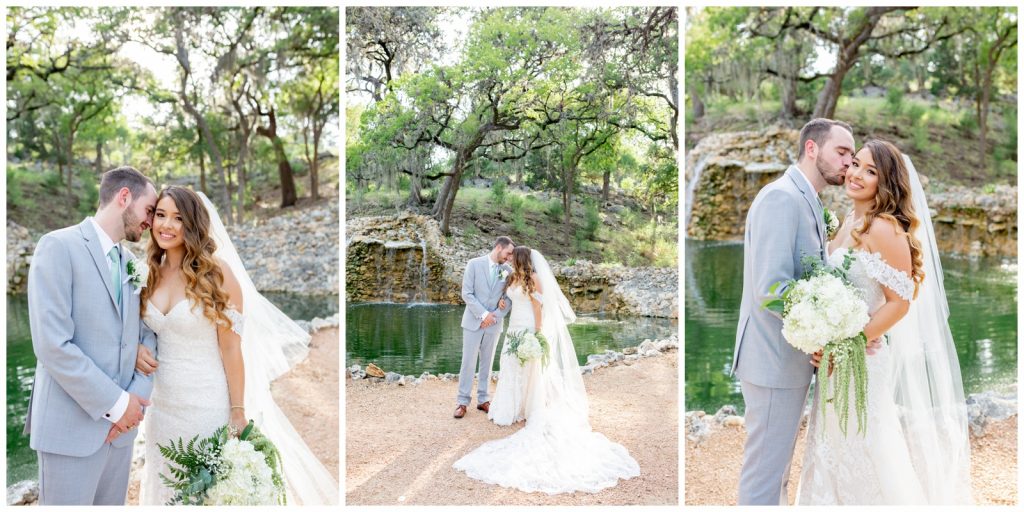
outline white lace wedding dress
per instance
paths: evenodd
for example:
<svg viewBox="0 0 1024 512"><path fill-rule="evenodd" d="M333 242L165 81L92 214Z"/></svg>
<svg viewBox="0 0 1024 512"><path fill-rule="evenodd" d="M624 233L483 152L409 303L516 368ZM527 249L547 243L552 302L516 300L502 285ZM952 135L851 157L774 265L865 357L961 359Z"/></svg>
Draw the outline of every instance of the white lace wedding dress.
<svg viewBox="0 0 1024 512"><path fill-rule="evenodd" d="M525 416L526 425L507 437L486 442L454 463L453 467L464 472L470 477L484 482L531 492L556 494L580 491L595 492L617 485L619 479L628 479L640 475L639 466L624 447L593 431L589 423L587 400L575 353L566 323L576 319L542 256L533 250L532 259L546 294L536 297L542 301L542 331L550 345L549 361L546 367L532 361L524 367L512 356L502 355L498 386L489 415L498 424L509 424ZM512 302L509 330L533 330L535 324L533 311L529 300L521 289L514 287L508 291Z"/></svg>
<svg viewBox="0 0 1024 512"><path fill-rule="evenodd" d="M499 370L499 378L487 417L496 424L506 426L527 418L527 405L531 398L538 398L537 391L531 391L531 386L540 382L540 361L531 360L522 365L517 356L505 353L503 345L500 357ZM507 294L512 303L505 340L507 345L509 335L519 332L535 332L534 317L531 302L521 286L515 285L507 289Z"/></svg>
<svg viewBox="0 0 1024 512"><path fill-rule="evenodd" d="M154 377L152 404L146 411L145 428L145 462L140 498L141 505L164 505L173 498L173 491L162 483L160 473L168 475L167 462L160 453L157 444L166 445L180 438L187 442L197 435L206 438L229 421L230 409L227 381L219 349L217 328L190 299L184 299L172 307L165 316L151 302L147 306L143 321L157 334L160 366ZM226 313L233 323L233 329L241 335L242 317L235 309L229 309Z"/></svg>
<svg viewBox="0 0 1024 512"><path fill-rule="evenodd" d="M797 501L798 505L911 505L926 504L927 500L912 458L894 397L892 347L884 342L879 351L867 357L868 380L866 434L857 433L857 418L851 409L846 436L839 429L838 416L831 403L822 403L816 390L812 407ZM863 293L871 315L885 303L883 285L904 298L911 301L914 293L914 283L907 274L888 265L879 254L856 249L851 252L854 258L848 273L850 279ZM829 256L829 265L841 266L848 249L841 246ZM850 408L856 406L851 385ZM828 393L835 392L834 377ZM826 407L826 418L822 419L821 407ZM818 379L824 374L825 370L819 370Z"/></svg>

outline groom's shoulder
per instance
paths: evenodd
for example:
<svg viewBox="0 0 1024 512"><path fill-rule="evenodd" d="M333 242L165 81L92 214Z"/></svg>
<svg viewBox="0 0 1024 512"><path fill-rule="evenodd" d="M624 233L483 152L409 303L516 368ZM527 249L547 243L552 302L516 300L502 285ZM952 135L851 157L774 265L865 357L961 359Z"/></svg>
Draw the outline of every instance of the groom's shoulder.
<svg viewBox="0 0 1024 512"><path fill-rule="evenodd" d="M51 231L45 234L40 238L40 243L44 240L56 240L62 242L68 242L75 239L79 239L82 237L81 232L81 223Z"/></svg>

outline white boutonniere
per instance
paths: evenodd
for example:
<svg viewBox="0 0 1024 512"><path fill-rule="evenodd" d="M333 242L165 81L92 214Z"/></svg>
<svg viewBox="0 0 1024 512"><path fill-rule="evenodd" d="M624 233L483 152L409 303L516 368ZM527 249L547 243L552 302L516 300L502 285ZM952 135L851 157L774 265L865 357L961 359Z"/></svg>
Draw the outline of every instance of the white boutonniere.
<svg viewBox="0 0 1024 512"><path fill-rule="evenodd" d="M511 273L506 269L504 268L500 268L498 272L498 277L500 281L505 281Z"/></svg>
<svg viewBox="0 0 1024 512"><path fill-rule="evenodd" d="M126 263L126 267L130 284L135 288L135 294L139 294L146 285L148 281L148 277L149 269L148 265L138 263L138 260L131 259Z"/></svg>
<svg viewBox="0 0 1024 512"><path fill-rule="evenodd" d="M839 220L832 211L827 208L823 208L823 219L825 223L827 238L831 240L838 230L839 226Z"/></svg>

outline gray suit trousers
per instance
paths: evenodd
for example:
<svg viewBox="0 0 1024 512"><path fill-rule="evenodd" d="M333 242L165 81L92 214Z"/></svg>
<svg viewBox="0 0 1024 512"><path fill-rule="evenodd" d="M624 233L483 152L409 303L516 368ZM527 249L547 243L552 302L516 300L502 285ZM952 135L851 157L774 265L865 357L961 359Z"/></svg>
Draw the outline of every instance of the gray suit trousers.
<svg viewBox="0 0 1024 512"><path fill-rule="evenodd" d="M771 388L758 386L742 380L742 390L745 406L745 422L747 434L739 487L738 505L788 505L787 489L791 464L809 385L796 388Z"/></svg>
<svg viewBox="0 0 1024 512"><path fill-rule="evenodd" d="M83 457L68 456L38 451L40 488L39 505L98 505L121 506L125 505L131 462L132 444L119 448L105 442L96 453Z"/></svg>
<svg viewBox="0 0 1024 512"><path fill-rule="evenodd" d="M501 335L501 329L496 329L490 332L486 329L480 329L474 332L463 328L464 340L459 380L457 403L461 405L469 405L471 398L474 376L474 368L478 373L478 404L489 401L489 387L490 373L493 363L498 340Z"/></svg>

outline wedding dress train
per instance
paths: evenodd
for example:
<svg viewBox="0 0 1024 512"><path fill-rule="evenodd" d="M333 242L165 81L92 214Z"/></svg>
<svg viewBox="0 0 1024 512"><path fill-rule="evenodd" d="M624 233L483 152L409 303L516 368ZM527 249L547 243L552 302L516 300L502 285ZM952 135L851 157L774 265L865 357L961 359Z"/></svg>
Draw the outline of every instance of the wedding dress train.
<svg viewBox="0 0 1024 512"><path fill-rule="evenodd" d="M617 485L619 479L628 479L640 475L639 466L624 447L593 431L589 423L587 399L575 352L566 325L576 319L546 261L537 251L532 251L531 260L546 294L534 296L542 302L542 331L550 345L549 361L545 367L535 360L522 367L513 356L503 357L499 380L500 394L496 391L491 417L497 423L516 420L520 414L526 419L526 426L507 437L486 442L454 463L454 468L486 483L515 488L526 492L569 493L577 491L596 492ZM509 290L512 306L509 330L534 330L534 317L530 302L522 290L515 287Z"/></svg>

